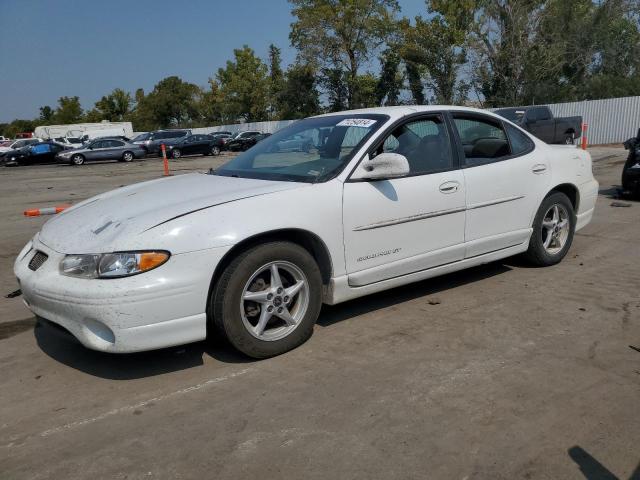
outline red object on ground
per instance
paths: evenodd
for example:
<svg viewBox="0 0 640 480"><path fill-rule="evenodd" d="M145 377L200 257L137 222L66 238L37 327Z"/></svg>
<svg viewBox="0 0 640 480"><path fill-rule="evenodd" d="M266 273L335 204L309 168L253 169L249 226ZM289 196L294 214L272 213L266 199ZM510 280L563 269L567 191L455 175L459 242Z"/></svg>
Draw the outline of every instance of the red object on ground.
<svg viewBox="0 0 640 480"><path fill-rule="evenodd" d="M588 124L583 122L582 127L582 128L581 148L586 151L587 147L587 137L586 133L588 128Z"/></svg>
<svg viewBox="0 0 640 480"><path fill-rule="evenodd" d="M59 213L69 208L72 205L64 204L66 205L61 205L53 207L49 207L34 209L30 209L23 212L25 216L31 216L29 217L37 216L55 214Z"/></svg>
<svg viewBox="0 0 640 480"><path fill-rule="evenodd" d="M164 168L164 176L169 176L170 174L169 169L168 158L167 160L166 149L165 144L161 144L161 149L163 158Z"/></svg>

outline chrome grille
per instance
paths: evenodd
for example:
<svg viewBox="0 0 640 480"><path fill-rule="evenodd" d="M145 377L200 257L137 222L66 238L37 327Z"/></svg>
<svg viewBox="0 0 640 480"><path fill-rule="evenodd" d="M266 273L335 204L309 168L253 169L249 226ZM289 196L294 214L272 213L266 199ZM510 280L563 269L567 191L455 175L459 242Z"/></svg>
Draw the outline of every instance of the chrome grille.
<svg viewBox="0 0 640 480"><path fill-rule="evenodd" d="M45 262L48 258L48 255L40 251L36 251L36 252L30 261L28 265L29 269L33 271L35 271L41 267Z"/></svg>

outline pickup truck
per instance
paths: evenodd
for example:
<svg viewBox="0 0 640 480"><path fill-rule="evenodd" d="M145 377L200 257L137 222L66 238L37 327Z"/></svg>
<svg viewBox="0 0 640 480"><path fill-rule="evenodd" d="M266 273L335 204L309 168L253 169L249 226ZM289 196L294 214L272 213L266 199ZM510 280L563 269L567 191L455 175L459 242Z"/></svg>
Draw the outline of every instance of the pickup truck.
<svg viewBox="0 0 640 480"><path fill-rule="evenodd" d="M551 144L565 144L570 145L574 144L575 140L581 136L582 122L582 116L554 118L552 113L548 107L544 106L532 106L534 107L511 108L506 108L494 110L495 113L507 119L523 128L545 142Z"/></svg>

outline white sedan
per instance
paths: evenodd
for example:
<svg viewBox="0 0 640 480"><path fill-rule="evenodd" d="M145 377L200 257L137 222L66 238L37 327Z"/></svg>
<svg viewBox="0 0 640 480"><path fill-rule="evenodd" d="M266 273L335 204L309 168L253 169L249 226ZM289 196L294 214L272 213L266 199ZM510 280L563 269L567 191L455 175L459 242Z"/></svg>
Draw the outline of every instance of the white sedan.
<svg viewBox="0 0 640 480"><path fill-rule="evenodd" d="M89 348L110 352L142 351L202 340L209 335L224 335L239 351L260 359L282 353L309 339L323 303L332 304L522 253L534 264L545 266L560 262L570 248L575 231L590 223L599 191L587 152L571 147L549 146L503 118L484 111L460 107L402 106L334 113L301 120L280 131L213 171L175 176L128 186L88 199L49 220L19 254L14 267L26 304L37 316L63 326ZM309 138L309 151L293 151L279 147L299 137Z"/></svg>

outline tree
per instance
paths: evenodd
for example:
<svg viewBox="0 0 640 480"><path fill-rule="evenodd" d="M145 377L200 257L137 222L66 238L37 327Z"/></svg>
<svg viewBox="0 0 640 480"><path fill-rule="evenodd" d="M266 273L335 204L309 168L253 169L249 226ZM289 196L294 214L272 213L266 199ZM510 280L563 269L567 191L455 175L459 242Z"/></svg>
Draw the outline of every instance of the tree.
<svg viewBox="0 0 640 480"><path fill-rule="evenodd" d="M226 68L220 68L216 76L219 87L223 109L223 117L235 122L239 119L249 122L262 121L267 120L268 116L267 112L268 106L269 82L267 75L267 66L257 57L252 49L245 45L242 49L234 49L234 61L227 61Z"/></svg>
<svg viewBox="0 0 640 480"><path fill-rule="evenodd" d="M137 122L137 128L142 128L149 130L157 128L178 127L190 126L199 120L198 101L201 92L198 86L184 81L176 76L170 76L160 81L148 95L139 98L134 117Z"/></svg>
<svg viewBox="0 0 640 480"><path fill-rule="evenodd" d="M283 89L279 93L278 102L281 108L280 115L282 119L295 119L308 117L320 113L320 103L315 70L311 65L294 64L289 67L286 73Z"/></svg>
<svg viewBox="0 0 640 480"><path fill-rule="evenodd" d="M83 112L78 96L69 97L65 96L59 98L58 103L59 105L55 112L54 121L59 124L71 124L80 122L82 120Z"/></svg>
<svg viewBox="0 0 640 480"><path fill-rule="evenodd" d="M53 121L55 113L53 109L49 106L47 105L39 108L40 113L39 117L39 121L43 124L49 124Z"/></svg>
<svg viewBox="0 0 640 480"><path fill-rule="evenodd" d="M424 94L424 86L422 82L421 66L411 61L405 61L405 68L408 82L413 101L417 105L424 105L426 102Z"/></svg>
<svg viewBox="0 0 640 480"><path fill-rule="evenodd" d="M292 14L296 19L292 26L290 37L292 45L299 50L301 59L308 63L314 63L322 67L321 72L327 75L323 83L329 95L333 97L332 108L342 101L342 89L346 89L346 105L352 108L357 97L356 89L364 84L358 78L361 67L372 57L385 42L395 25L394 18L399 9L397 0L290 0L293 7ZM339 89L333 92L329 91L330 86Z"/></svg>
<svg viewBox="0 0 640 480"><path fill-rule="evenodd" d="M380 76L377 82L375 95L376 95L376 105L398 105L400 94L403 86L403 77L399 70L401 59L394 49L390 48L385 51L380 57L381 69Z"/></svg>
<svg viewBox="0 0 640 480"><path fill-rule="evenodd" d="M462 0L454 2L443 0L426 0L428 18L415 17L415 26L411 26L406 20L401 23L403 38L399 49L404 59L422 67L422 71L426 74L425 83L432 96L432 101L443 104L454 104L463 102L467 98L468 84L460 79L460 70L467 60L467 39L474 17L476 0Z"/></svg>
<svg viewBox="0 0 640 480"><path fill-rule="evenodd" d="M131 113L133 105L133 101L130 93L126 92L120 88L116 88L109 94L103 97L95 103L95 109L98 111L102 118L111 121L122 121Z"/></svg>
<svg viewBox="0 0 640 480"><path fill-rule="evenodd" d="M284 89L284 84L285 80L281 65L281 50L272 43L269 47L269 107L268 107L270 119L281 118L281 107L278 100L280 92Z"/></svg>

